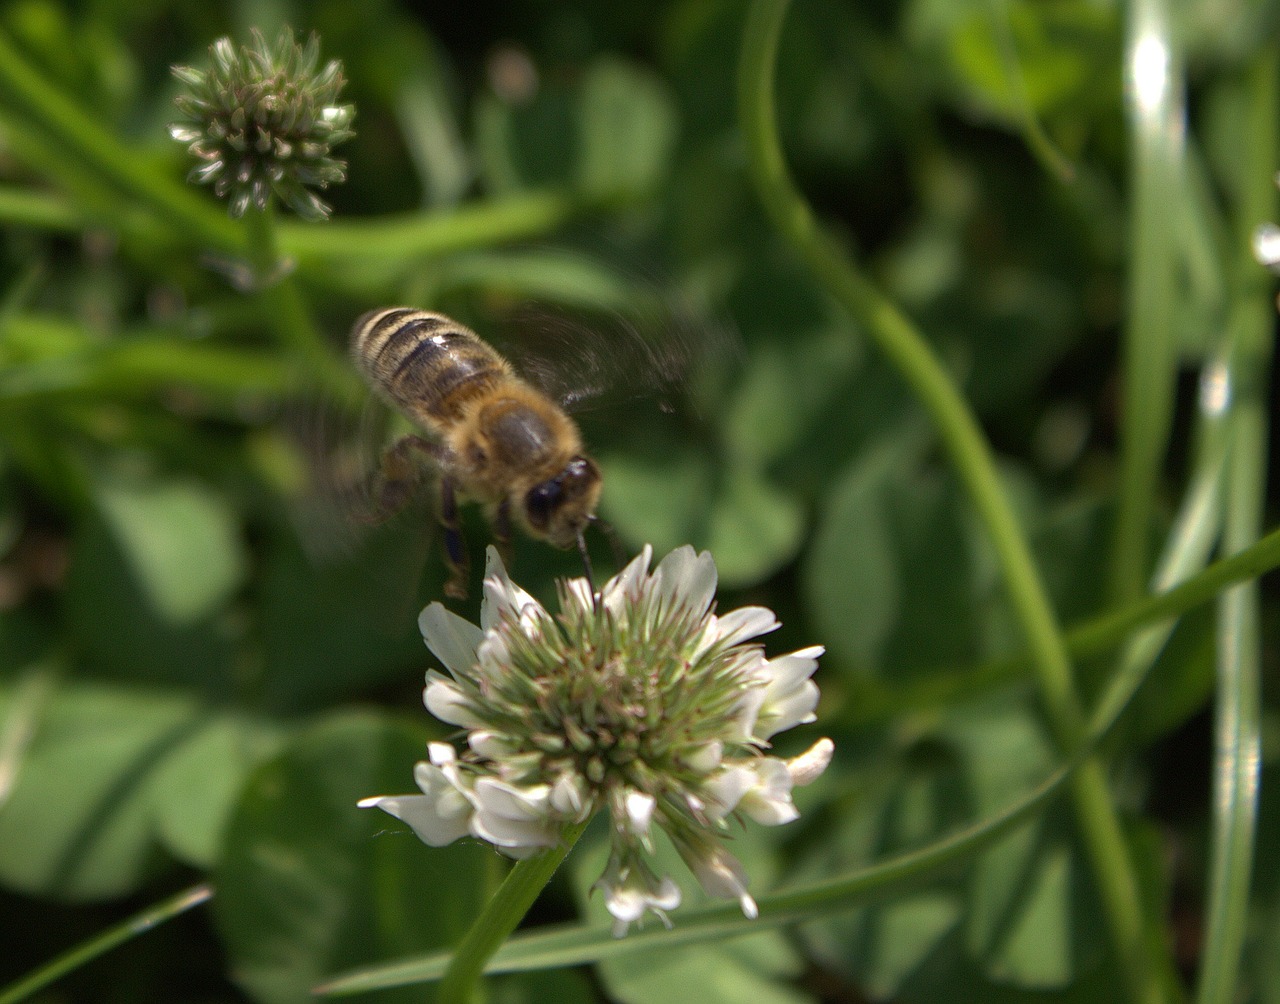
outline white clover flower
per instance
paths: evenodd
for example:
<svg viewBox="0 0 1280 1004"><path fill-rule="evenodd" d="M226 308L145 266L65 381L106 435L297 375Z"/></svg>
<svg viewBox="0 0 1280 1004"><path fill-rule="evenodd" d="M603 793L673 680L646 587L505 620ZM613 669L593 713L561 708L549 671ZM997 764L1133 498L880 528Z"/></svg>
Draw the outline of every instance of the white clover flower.
<svg viewBox="0 0 1280 1004"><path fill-rule="evenodd" d="M431 743L428 761L414 769L421 795L383 796L361 800L403 820L428 844L439 846L465 835L483 839L515 859L556 844L565 827L606 809L611 820L611 855L598 883L618 936L649 912L663 920L681 901L680 889L670 876L659 876L650 865L655 827L665 831L706 893L739 901L748 918L758 914L744 871L721 841L731 816L776 826L798 818L791 791L818 778L830 761L834 745L825 738L789 761L767 755L772 735L813 718L819 692L812 680L821 646L766 660L758 636L779 626L771 610L755 606L715 615L716 568L709 554L679 547L650 572L651 549L647 547L596 595L584 578L560 583L560 612L554 616L509 578L494 548L489 549L480 628L433 602L418 619L427 644L449 673L427 672L424 703L437 718L466 732L464 753L445 743Z"/></svg>

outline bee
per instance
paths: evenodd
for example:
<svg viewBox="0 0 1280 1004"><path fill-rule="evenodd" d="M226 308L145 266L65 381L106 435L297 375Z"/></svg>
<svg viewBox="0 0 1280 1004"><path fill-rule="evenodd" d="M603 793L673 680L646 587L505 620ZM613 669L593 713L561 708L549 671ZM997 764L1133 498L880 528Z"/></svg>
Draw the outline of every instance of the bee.
<svg viewBox="0 0 1280 1004"><path fill-rule="evenodd" d="M409 307L372 309L355 320L351 336L352 360L375 392L428 435L407 434L385 450L376 479L374 503L382 517L402 507L418 483L425 458L439 471L439 519L443 529L445 559L449 574L444 593L459 600L467 593L468 558L458 519L458 502L472 499L485 506L499 550L509 556L512 524L530 536L561 548L577 547L591 581L592 573L583 533L588 524L598 521L595 513L602 486L600 468L585 452L577 426L556 401L520 377L506 359L470 329L441 314Z"/></svg>

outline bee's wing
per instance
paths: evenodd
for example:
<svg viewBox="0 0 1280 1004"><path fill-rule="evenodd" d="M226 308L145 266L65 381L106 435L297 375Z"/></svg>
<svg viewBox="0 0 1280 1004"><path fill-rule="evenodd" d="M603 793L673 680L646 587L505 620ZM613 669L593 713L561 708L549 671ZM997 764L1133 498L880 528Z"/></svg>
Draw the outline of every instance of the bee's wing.
<svg viewBox="0 0 1280 1004"><path fill-rule="evenodd" d="M375 488L383 451L404 430L394 414L371 394L356 414L346 414L326 405L302 404L290 421L290 435L298 441L307 476L292 503L293 518L305 555L324 574L364 579L377 596L384 597L385 624L376 625L390 634L398 632L407 616L411 621L423 570L438 527L437 511L439 492L437 473L426 469L402 509L393 513L381 512Z"/></svg>
<svg viewBox="0 0 1280 1004"><path fill-rule="evenodd" d="M383 407L370 396L356 415L344 413L326 403L303 402L290 422L290 434L299 445L304 467L304 481L295 504L295 517L304 547L313 560L324 563L352 552L363 535L361 528L375 522L370 480L377 467L380 444L386 433L387 418Z"/></svg>
<svg viewBox="0 0 1280 1004"><path fill-rule="evenodd" d="M732 328L665 308L651 308L626 314L616 311L573 314L539 305L523 305L502 326L506 336L502 348L523 376L570 411L579 412L640 399L654 400L662 410L673 410L705 373L723 367L726 360L741 355L741 345Z"/></svg>

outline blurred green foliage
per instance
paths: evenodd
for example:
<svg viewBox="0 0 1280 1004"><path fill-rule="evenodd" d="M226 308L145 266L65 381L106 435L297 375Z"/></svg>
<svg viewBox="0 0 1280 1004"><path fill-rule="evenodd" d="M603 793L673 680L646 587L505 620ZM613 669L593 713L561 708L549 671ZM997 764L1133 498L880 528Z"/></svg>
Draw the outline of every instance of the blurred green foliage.
<svg viewBox="0 0 1280 1004"><path fill-rule="evenodd" d="M837 765L802 801L802 822L738 841L756 890L866 867L999 811L1061 763L1024 676L982 674L1024 647L992 548L916 399L770 225L751 186L733 97L744 8L737 0L461 5L232 3L14 1L0 8L0 878L0 979L16 979L72 943L199 876L216 883L209 915L101 960L67 980L64 999L302 1000L328 974L454 944L501 872L475 845L434 850L355 809L358 797L407 789L431 728L418 703L426 654L413 619L443 581L428 503L385 527L349 534L315 493L318 427L359 430L363 405L342 344L355 316L398 301L449 312L519 357L540 352L537 323L630 332L681 363L680 379L647 396L632 372L579 419L606 476L602 510L630 548L709 547L720 569L723 607L763 602L785 623L770 652L821 642L824 703L812 732L836 738ZM781 43L776 98L787 161L820 217L927 336L980 417L1060 618L1069 625L1107 611L1123 431L1144 402L1123 399L1120 343L1134 268L1124 9L1098 0L910 0L870 5L797 0ZM610 959L595 969L503 977L494 1000L743 1000L1076 1001L1110 999L1119 983L1095 884L1068 808L1060 804L955 871L780 934ZM1275 4L1197 0L1170 6L1187 65L1189 121L1175 189L1160 193L1173 235L1174 432L1150 495L1149 552L1161 550L1204 435L1194 381L1219 358L1242 303L1267 299L1243 243L1252 181L1241 172L1252 73L1276 45ZM323 58L342 59L357 115L332 223L277 222L275 238L292 271L255 284L251 231L230 222L209 192L181 186L190 164L164 127L175 118L171 64L199 65L214 38L284 25L321 36ZM1199 972L1210 802L1215 620L1206 613L1184 620L1109 745L1121 814L1154 916L1185 977ZM1273 744L1264 747L1262 810L1243 994L1274 1001L1280 928ZM598 918L589 836L535 919ZM577 568L574 556L518 540L513 576L540 597ZM1082 693L1101 694L1114 668L1109 656L1079 666ZM1262 626L1273 668L1275 598L1264 593ZM1265 401L1269 356L1242 371ZM471 512L464 520L476 568L485 525Z"/></svg>

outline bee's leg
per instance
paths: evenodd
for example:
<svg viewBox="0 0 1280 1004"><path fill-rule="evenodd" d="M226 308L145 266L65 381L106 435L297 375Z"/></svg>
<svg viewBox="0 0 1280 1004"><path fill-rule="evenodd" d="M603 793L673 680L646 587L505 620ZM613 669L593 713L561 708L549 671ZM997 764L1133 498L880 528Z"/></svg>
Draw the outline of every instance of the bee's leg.
<svg viewBox="0 0 1280 1004"><path fill-rule="evenodd" d="M513 558L510 507L508 498L504 498L495 510L492 522L492 530L495 546L505 567L509 570L512 565Z"/></svg>
<svg viewBox="0 0 1280 1004"><path fill-rule="evenodd" d="M383 522L402 509L409 500L422 479L423 467L420 458L413 456L414 452L425 454L438 464L441 460L441 446L415 435L408 435L403 437L383 452L379 469L372 479L372 519L376 522Z"/></svg>
<svg viewBox="0 0 1280 1004"><path fill-rule="evenodd" d="M442 525L446 563L450 572L444 587L445 594L452 598L461 600L467 597L469 564L467 552L458 517L456 492L453 480L446 472L441 474L440 521Z"/></svg>

